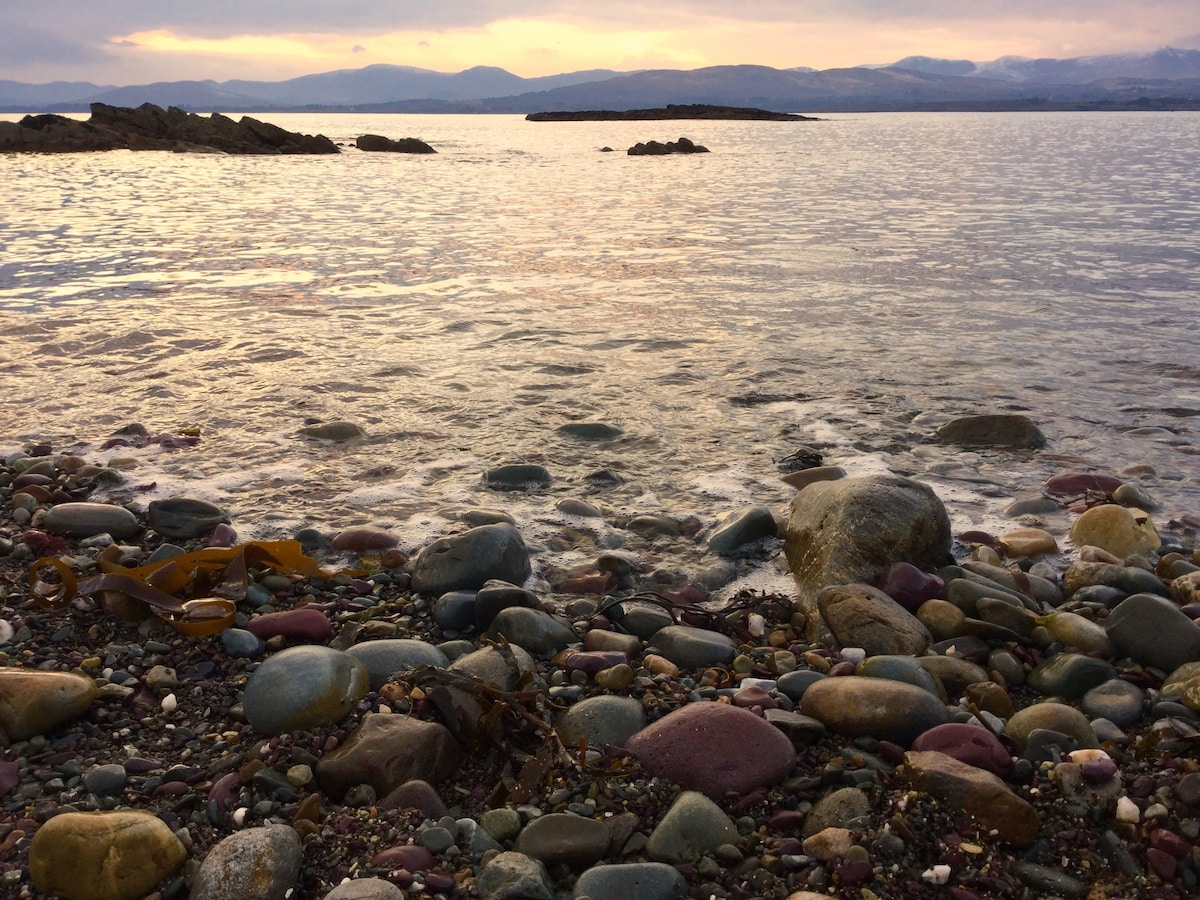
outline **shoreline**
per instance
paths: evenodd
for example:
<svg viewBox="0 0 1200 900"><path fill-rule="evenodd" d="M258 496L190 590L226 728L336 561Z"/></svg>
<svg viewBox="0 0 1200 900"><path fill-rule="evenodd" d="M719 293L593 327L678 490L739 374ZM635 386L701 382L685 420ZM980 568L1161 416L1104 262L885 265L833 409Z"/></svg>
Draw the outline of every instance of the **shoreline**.
<svg viewBox="0 0 1200 900"><path fill-rule="evenodd" d="M547 641L526 668L492 646L507 662L529 673L513 683L465 688L437 666L376 681L331 718L271 734L247 687L256 673L300 646L345 656L347 648L400 639L460 661L488 648L476 626L481 594L444 604L419 564L387 532L362 526L327 535L298 535L317 564L345 563L342 574L252 569L237 606L238 637L184 635L156 616L128 623L85 597L56 612L39 607L24 576L29 563L46 556L92 559L104 550L105 540L31 536L53 507L88 501L87 480L97 476L82 458L59 467L48 449L29 463L10 457L0 471L3 496L0 616L14 631L0 646L5 668L82 673L96 691L84 708L40 733L12 741L0 758L0 881L18 897L42 898L29 882L30 841L62 812L122 809L151 810L179 840L186 858L153 884L163 898L186 896L221 843L275 821L291 829L304 853L276 877L294 883L299 897L325 897L349 874L382 878L413 896L504 896L496 858L523 868L546 896L571 897L578 881L609 863L667 880L679 872L689 896L862 897L864 888L884 897L1082 896L1077 884L1154 897L1194 895L1200 863L1193 848L1200 829L1200 766L1194 756L1200 720L1194 708L1153 694L1172 673L1123 653L1083 652L1023 617L946 636L920 657L940 656L934 687L944 690L947 722L986 731L1034 705L1079 707L1083 699L1031 687L1027 676L1049 659L1110 665L1102 684L1117 682L1143 690L1137 720L1093 736L1104 752L1069 761L1064 743L1002 742L1000 788L1032 810L1033 831L965 815L939 782L914 781L920 761L895 733L848 733L814 716L805 695L812 683L860 675L863 652L810 640L798 597L744 593L719 617L704 607L694 584L665 583L598 550L597 565L550 580L554 590L540 597L513 587L486 601L536 622L532 640ZM648 732L681 710L722 708L769 722L793 750L784 772L761 775L704 805L650 759L613 749L618 742L585 740L586 752L563 739L567 709L599 699L604 735L617 734L636 700ZM321 762L352 743L365 720L455 724L452 711L466 706L493 725L490 734L454 727L462 758L451 774L398 798L368 785L335 786ZM708 818L703 848L665 849L673 807L685 799ZM236 527L197 505L185 511L204 526L196 536L172 539L191 554L212 543L237 548ZM164 541L147 535L143 510L115 556L121 565L146 564ZM655 644L654 616L716 636L685 652ZM1121 601L1092 590L1083 601L1067 596L1043 612L1086 612L1102 623ZM641 526L674 540L695 538L667 517L643 516ZM694 767L722 750L693 735L683 754ZM616 619L612 607L635 599L651 625ZM1145 587L1165 554L1155 549L1136 566ZM1185 529L1174 546L1196 564L1195 529ZM1006 562L976 534L975 563ZM506 527L502 513L459 529ZM48 461L47 482L16 482ZM756 771L766 753L745 755L744 771ZM1053 582L1056 567L1031 565L1029 571ZM539 833L538 820L554 823L555 841ZM953 570L972 562L960 542Z"/></svg>

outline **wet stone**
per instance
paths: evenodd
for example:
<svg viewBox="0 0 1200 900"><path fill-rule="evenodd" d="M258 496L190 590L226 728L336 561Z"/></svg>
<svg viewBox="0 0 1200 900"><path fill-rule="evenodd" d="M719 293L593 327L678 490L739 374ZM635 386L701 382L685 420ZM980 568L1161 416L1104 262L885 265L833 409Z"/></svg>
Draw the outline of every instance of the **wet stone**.
<svg viewBox="0 0 1200 900"><path fill-rule="evenodd" d="M1029 673L1027 684L1044 696L1062 697L1073 700L1079 698L1092 689L1116 677L1116 672L1111 664L1103 660L1071 653L1060 653L1046 660Z"/></svg>
<svg viewBox="0 0 1200 900"><path fill-rule="evenodd" d="M532 609L521 606L512 606L498 612L488 628L488 635L494 638L502 635L511 643L520 646L532 654L550 656L578 641L578 637L567 622L540 609Z"/></svg>
<svg viewBox="0 0 1200 900"><path fill-rule="evenodd" d="M803 695L802 713L820 721L832 731L849 736L865 735L907 746L920 734L949 720L949 713L938 697L917 686L887 679L846 676L825 679L809 687Z"/></svg>
<svg viewBox="0 0 1200 900"><path fill-rule="evenodd" d="M220 634L222 645L226 653L234 659L254 659L262 656L265 651L265 642L252 632L238 628L229 628L223 630Z"/></svg>
<svg viewBox="0 0 1200 900"><path fill-rule="evenodd" d="M599 861L607 852L609 841L609 832L602 822L569 813L552 813L533 820L521 832L517 839L514 849L541 861L549 867L560 863L575 869L583 869Z"/></svg>
<svg viewBox="0 0 1200 900"><path fill-rule="evenodd" d="M720 633L684 625L669 625L656 631L650 639L651 645L663 656L683 669L701 669L709 666L730 665L736 654L736 647L731 639Z"/></svg>
<svg viewBox="0 0 1200 900"><path fill-rule="evenodd" d="M1076 897L1085 897L1088 892L1088 886L1060 869L1025 861L1019 861L1013 865L1013 871L1027 887L1045 894L1071 898Z"/></svg>
<svg viewBox="0 0 1200 900"><path fill-rule="evenodd" d="M45 529L52 533L75 538L85 538L100 534L108 534L117 541L132 538L143 529L133 513L119 505L89 502L69 502L55 505L46 511L43 523Z"/></svg>
<svg viewBox="0 0 1200 900"><path fill-rule="evenodd" d="M1060 732L1069 736L1076 742L1079 748L1097 748L1099 744L1088 720L1080 711L1064 704L1052 702L1036 703L1019 711L1006 724L1005 733L1019 743L1024 743L1034 729L1042 729Z"/></svg>
<svg viewBox="0 0 1200 900"><path fill-rule="evenodd" d="M1086 692L1080 702L1085 713L1093 719L1104 718L1122 728L1130 728L1142 719L1146 694L1140 687L1120 679L1112 679Z"/></svg>
<svg viewBox="0 0 1200 900"><path fill-rule="evenodd" d="M366 670L360 662L347 654L327 647L315 646L300 646L284 650L267 659L251 675L243 695L243 705L247 719L255 730L269 735L314 727L341 720L367 692L369 684Z"/></svg>
<svg viewBox="0 0 1200 900"><path fill-rule="evenodd" d="M679 794L651 834L646 845L646 853L655 861L673 864L693 862L724 844L738 841L738 832L730 819L712 800L697 791L685 790Z"/></svg>
<svg viewBox="0 0 1200 900"><path fill-rule="evenodd" d="M367 672L371 690L377 690L395 673L420 666L436 668L445 668L450 664L444 653L436 647L422 640L398 638L364 642L351 647L345 652L363 664Z"/></svg>
<svg viewBox="0 0 1200 900"><path fill-rule="evenodd" d="M1200 661L1200 628L1169 600L1152 594L1139 593L1128 597L1115 606L1105 621L1105 630L1120 650L1142 663L1169 672L1188 662Z"/></svg>
<svg viewBox="0 0 1200 900"><path fill-rule="evenodd" d="M674 866L663 863L648 862L617 865L596 865L584 872L576 882L574 896L578 900L586 897L591 900L680 900L687 896L687 884L681 872Z"/></svg>

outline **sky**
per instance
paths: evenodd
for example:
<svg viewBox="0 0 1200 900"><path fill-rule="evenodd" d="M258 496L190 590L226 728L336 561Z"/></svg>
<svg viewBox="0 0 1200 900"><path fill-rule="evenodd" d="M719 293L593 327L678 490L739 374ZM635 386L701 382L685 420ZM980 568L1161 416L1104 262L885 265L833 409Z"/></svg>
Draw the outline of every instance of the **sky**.
<svg viewBox="0 0 1200 900"><path fill-rule="evenodd" d="M117 85L196 79L282 80L302 75L383 63L454 73L476 65L499 66L524 78L598 68L626 71L651 68L692 69L706 66L753 63L782 68L805 66L819 69L894 62L911 54L986 62L1005 55L1061 58L1172 47L1200 50L1200 2L1194 0L672 0L205 0L0 0L0 79L28 82L79 81Z"/></svg>

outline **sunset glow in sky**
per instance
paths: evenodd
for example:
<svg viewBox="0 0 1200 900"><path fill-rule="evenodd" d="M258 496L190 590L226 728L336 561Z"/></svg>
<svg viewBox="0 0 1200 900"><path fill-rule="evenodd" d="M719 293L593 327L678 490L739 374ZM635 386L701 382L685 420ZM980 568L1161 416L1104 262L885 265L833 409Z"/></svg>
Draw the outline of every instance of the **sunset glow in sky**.
<svg viewBox="0 0 1200 900"><path fill-rule="evenodd" d="M1163 46L1200 49L1200 3L1195 0L996 0L986 3L939 0L663 0L654 3L587 0L444 0L440 5L400 0L205 0L4 0L0 7L0 79L30 82L84 80L108 85L196 79L282 80L300 75L381 63L453 72L476 65L497 66L526 77L589 69L697 68L712 65L752 63L782 68L805 66L821 69L892 61L913 55L988 61L1004 55L1062 58L1106 53L1147 51Z"/></svg>

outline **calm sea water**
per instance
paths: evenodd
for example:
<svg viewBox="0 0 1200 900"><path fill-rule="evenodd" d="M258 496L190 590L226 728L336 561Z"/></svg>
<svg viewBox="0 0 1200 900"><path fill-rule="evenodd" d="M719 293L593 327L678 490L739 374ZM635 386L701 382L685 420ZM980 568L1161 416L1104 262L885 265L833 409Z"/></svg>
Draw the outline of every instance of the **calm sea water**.
<svg viewBox="0 0 1200 900"><path fill-rule="evenodd" d="M139 450L131 482L158 486L141 499L184 493L225 504L244 536L279 536L304 523L331 528L364 521L393 528L414 548L449 527L438 509L474 504L508 509L548 565L594 558L596 546L558 553L545 545L564 525L589 530L601 546L622 540L611 522L569 519L553 509L561 497L584 497L618 514L661 513L710 521L721 511L758 501L783 512L792 490L779 481L779 461L805 443L854 474L892 469L928 480L949 503L955 527L1000 527L999 509L1062 469L1155 468L1144 486L1164 504L1157 520L1200 511L1200 114L837 114L820 123L529 123L518 117L268 115L269 122L350 143L362 132L421 137L439 149L435 157L346 152L336 157L259 158L124 152L0 159L0 451L39 440L101 460L129 450L97 450L114 429L136 420L155 433L199 426L202 442L186 451ZM1048 433L1050 448L1038 454L970 453L929 444L934 427L955 414L1024 410ZM527 496L496 494L480 484L484 469L505 462L541 462L556 478L551 489ZM637 141L683 135L711 147L710 155L644 159L619 152ZM297 437L307 419L356 421L370 437L334 446ZM567 421L605 421L625 430L617 441L588 445L555 432ZM684 545L666 549L668 563L685 569L710 561ZM585 476L607 466L625 479L622 486L594 491Z"/></svg>

